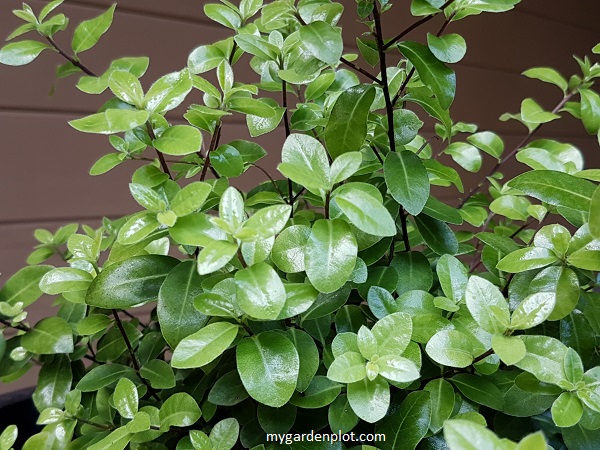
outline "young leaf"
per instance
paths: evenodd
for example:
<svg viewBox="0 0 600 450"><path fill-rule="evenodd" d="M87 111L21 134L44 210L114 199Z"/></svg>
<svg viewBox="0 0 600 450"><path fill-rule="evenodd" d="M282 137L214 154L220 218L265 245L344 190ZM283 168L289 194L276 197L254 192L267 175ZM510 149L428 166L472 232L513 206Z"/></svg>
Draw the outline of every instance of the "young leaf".
<svg viewBox="0 0 600 450"><path fill-rule="evenodd" d="M554 402L551 409L552 417L555 424L560 427L571 427L577 424L580 420L583 414L583 406L576 394L569 392L563 392Z"/></svg>
<svg viewBox="0 0 600 450"><path fill-rule="evenodd" d="M349 403L356 415L368 423L374 423L382 419L387 412L390 402L390 390L387 381L381 377L378 377L372 381L367 378L348 385L347 390L348 399Z"/></svg>
<svg viewBox="0 0 600 450"><path fill-rule="evenodd" d="M71 46L73 51L77 54L92 48L97 43L100 38L111 26L116 5L115 3L107 11L95 18L83 22L78 25L74 32Z"/></svg>
<svg viewBox="0 0 600 450"><path fill-rule="evenodd" d="M282 163L278 165L278 170L285 176L309 189L328 189L330 184L329 179L329 164L326 151L321 143L311 136L300 134L292 134L286 140L283 146L282 153Z"/></svg>
<svg viewBox="0 0 600 450"><path fill-rule="evenodd" d="M122 378L118 382L113 395L113 400L115 404L115 407L121 416L132 420L138 410L139 395L135 384L127 378Z"/></svg>
<svg viewBox="0 0 600 450"><path fill-rule="evenodd" d="M78 131L89 133L108 134L113 134L131 130L144 124L149 119L149 113L146 111L138 111L126 109L109 109L104 112L91 115L83 118L70 121L69 124Z"/></svg>
<svg viewBox="0 0 600 450"><path fill-rule="evenodd" d="M193 84L188 70L185 69L178 72L174 72L163 76L153 83L144 98L144 106L149 112L162 114L175 108L181 104L192 88Z"/></svg>
<svg viewBox="0 0 600 450"><path fill-rule="evenodd" d="M180 369L202 367L211 362L222 354L231 344L238 334L239 326L226 322L216 322L208 325L197 332L181 340L174 350L171 362L172 367Z"/></svg>
<svg viewBox="0 0 600 450"><path fill-rule="evenodd" d="M37 41L28 40L8 44L0 49L0 63L12 66L20 66L28 64L35 60L40 53L46 49L52 48L48 45Z"/></svg>
<svg viewBox="0 0 600 450"><path fill-rule="evenodd" d="M465 294L467 306L471 314L481 328L492 334L503 333L509 327L510 314L507 302L497 287L487 280L477 276L472 276L469 280Z"/></svg>
<svg viewBox="0 0 600 450"><path fill-rule="evenodd" d="M223 267L234 257L238 250L238 245L227 241L215 240L204 247L198 256L197 261L197 270L200 275L206 275L216 271Z"/></svg>

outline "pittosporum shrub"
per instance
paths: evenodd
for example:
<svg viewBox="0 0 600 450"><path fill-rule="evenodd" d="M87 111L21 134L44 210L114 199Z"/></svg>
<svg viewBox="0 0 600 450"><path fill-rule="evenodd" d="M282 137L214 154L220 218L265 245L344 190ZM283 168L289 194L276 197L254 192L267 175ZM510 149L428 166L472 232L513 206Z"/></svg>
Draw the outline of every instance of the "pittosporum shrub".
<svg viewBox="0 0 600 450"><path fill-rule="evenodd" d="M508 150L498 134L450 119L456 81L452 67L467 51L463 37L448 32L454 22L480 13L509 11L519 0L412 0L413 26L394 37L383 33L380 17L395 12L388 0L350 2L366 32L357 42L366 65L359 67L356 54L345 54L338 21L345 6L328 0L246 0L204 5L206 16L231 30L230 38L194 49L183 70L160 77L145 91L140 81L150 63L146 57L121 58L100 69L84 55L110 27L115 7L74 27L71 50L60 48L53 36L68 29L68 18L59 12L62 0L54 0L36 14L27 4L13 13L24 21L0 51L0 62L11 66L31 63L41 52L53 51L65 59L57 75L79 77L77 89L93 95L109 90L115 96L95 114L69 122L76 131L108 135L108 151L90 170L96 176L130 160L150 159L133 173L129 192L139 204L139 212L116 220L105 219L99 229L69 224L55 232L37 230L39 245L24 268L6 281L0 293L0 319L5 329L16 329L8 340L0 333L0 379L11 382L36 363L42 366L33 398L44 430L28 439L24 449L277 449L495 449L598 448L600 440L600 371L597 344L600 331L600 296L596 290L600 260L600 169L584 169L582 154L573 144L535 137L543 125L570 113L594 136L600 129L600 96L592 89L600 64L577 58L578 72L567 79L551 68L533 68L523 73L561 90L551 112L527 97L518 113L501 116L524 124L522 143ZM229 184L268 153L250 140L221 141L224 116L243 114L252 137L271 132L283 122L286 138L281 145L279 172L244 194ZM58 314L29 325L25 310L44 293L57 297ZM477 173L484 157L497 162L476 186L464 186L455 166ZM188 105L184 126L165 116L195 90L203 92L203 103ZM416 41L404 37L437 15L446 17L441 29ZM443 149L438 155L420 133L423 120L432 120ZM444 186L463 199L456 208L431 196L431 186ZM236 67L248 62L260 80L250 84L235 79ZM516 157L523 173L504 181L499 170ZM2 433L0 449L11 449L18 430L11 426ZM66 261L61 268L42 263L56 253ZM153 305L150 318L136 318L136 307ZM385 436L385 442L366 442L376 434ZM216 84L202 76L216 72Z"/></svg>

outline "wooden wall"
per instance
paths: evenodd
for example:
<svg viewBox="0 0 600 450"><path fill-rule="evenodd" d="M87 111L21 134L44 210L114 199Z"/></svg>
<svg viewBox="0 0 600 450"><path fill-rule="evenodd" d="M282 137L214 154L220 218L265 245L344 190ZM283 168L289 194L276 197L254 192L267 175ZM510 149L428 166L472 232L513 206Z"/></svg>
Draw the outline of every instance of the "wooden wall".
<svg viewBox="0 0 600 450"><path fill-rule="evenodd" d="M25 264L25 259L35 242L31 233L40 227L52 229L69 222L97 224L102 216L113 217L136 211L138 206L128 197L127 183L136 163L130 161L102 177L91 177L86 173L97 158L111 150L105 137L80 134L67 125L68 120L95 112L108 96L89 96L74 89L74 79L58 80L53 97L49 95L56 65L63 62L55 52L45 52L31 65L23 67L0 66L0 270L4 280ZM452 108L453 119L480 124L480 129L498 130L509 149L522 139L525 129L517 124L499 122L497 118L505 111L517 112L522 98L530 95L549 110L560 100L560 92L554 87L520 76L521 71L534 66L553 66L567 76L579 70L570 55L586 55L600 39L600 2L585 0L523 0L514 11L503 14L489 14L468 18L450 26L448 31L461 33L467 40L469 50L465 59L455 66L458 81L457 98ZM120 0L112 27L95 48L81 55L84 64L101 73L112 59L123 56L150 56L150 68L142 81L145 87L161 75L184 67L189 53L197 46L227 37L229 31L207 20L202 11L205 0ZM567 118L544 127L539 137L550 136L574 143L585 151L589 166L600 167L597 140L588 136L579 123ZM114 0L67 0L62 8L74 25L104 11ZM384 17L384 33L391 38L413 20L406 13L408 0L397 0L393 10ZM364 30L354 19L355 0L342 0L348 11L342 21L348 51L356 51L355 37ZM9 12L21 5L21 0L1 0L0 5L0 37L7 36L20 22ZM247 135L243 116L227 119L222 142ZM277 155L284 137L283 129L258 140ZM60 45L69 49L70 32L56 37ZM424 27L435 33L442 23L436 19ZM41 0L28 0L34 10L39 11L46 2ZM241 185L248 186L259 173L251 171ZM275 174L277 156L264 164ZM41 316L43 307L30 314L32 324ZM466 185L480 179L462 172ZM406 37L419 39L424 34L417 32ZM198 103L201 98L195 93L189 100ZM508 171L514 173L519 167L514 164ZM247 80L255 79L254 74L246 73Z"/></svg>

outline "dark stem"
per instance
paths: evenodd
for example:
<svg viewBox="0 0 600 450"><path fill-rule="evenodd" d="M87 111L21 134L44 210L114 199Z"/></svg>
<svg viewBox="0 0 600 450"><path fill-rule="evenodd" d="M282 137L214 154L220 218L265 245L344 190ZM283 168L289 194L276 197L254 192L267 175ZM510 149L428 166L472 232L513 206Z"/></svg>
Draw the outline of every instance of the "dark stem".
<svg viewBox="0 0 600 450"><path fill-rule="evenodd" d="M273 186L281 197L284 198L284 195L277 185L273 177L269 174L267 170L255 163L250 163L250 165L261 171L271 182Z"/></svg>
<svg viewBox="0 0 600 450"><path fill-rule="evenodd" d="M504 164L515 156L521 147L527 144L536 133L541 129L544 124L539 124L525 136L519 144L513 148L513 150L503 158L498 160L496 163L488 173L476 186L472 188L464 199L459 203L458 207L461 207L476 193L487 183L489 183L489 178ZM555 114L575 95L575 91L572 91L561 100L551 112Z"/></svg>
<svg viewBox="0 0 600 450"><path fill-rule="evenodd" d="M163 172L164 172L168 175L170 179L173 179L166 161L164 156L159 150L155 149L161 165ZM146 123L146 128L149 136L152 141L156 140L156 136L154 132L153 128L150 122L148 120Z"/></svg>
<svg viewBox="0 0 600 450"><path fill-rule="evenodd" d="M20 324L12 325L9 321L0 318L0 323L4 324L7 327L11 328L16 329L27 332L31 330L32 329L27 326L19 323Z"/></svg>
<svg viewBox="0 0 600 450"><path fill-rule="evenodd" d="M64 52L56 43L51 37L45 37L48 41L58 52L62 56L70 62L75 66L79 68L88 75L93 77L97 77L97 75L85 66L79 61L73 57Z"/></svg>
<svg viewBox="0 0 600 450"><path fill-rule="evenodd" d="M283 117L286 140L290 135L291 133L289 120L287 98L287 82L284 80L282 80L282 104L284 109L284 113ZM294 205L293 196L293 184L291 179L288 179L288 201L292 209L291 213L291 217L293 217L293 203Z"/></svg>
<svg viewBox="0 0 600 450"><path fill-rule="evenodd" d="M462 369L457 368L453 368L444 372L438 376L427 378L420 380L422 383L426 383L432 380L442 378L448 378L453 376L459 373L465 373L469 371L466 368ZM477 357L473 359L472 365L477 363L488 357L494 353L493 349L490 349L485 352Z"/></svg>
<svg viewBox="0 0 600 450"><path fill-rule="evenodd" d="M330 204L329 206L330 200L331 192L328 191L326 195L325 201L324 210L325 219L329 219L330 215Z"/></svg>
<svg viewBox="0 0 600 450"><path fill-rule="evenodd" d="M370 146L376 156L382 165L384 164L384 161L378 149L372 143Z"/></svg>
<svg viewBox="0 0 600 450"><path fill-rule="evenodd" d="M81 423L82 423L101 429L108 431L113 431L117 428L116 427L111 425L102 424L85 419L75 416L71 417Z"/></svg>
<svg viewBox="0 0 600 450"><path fill-rule="evenodd" d="M405 248L404 252L408 252L411 251L411 250L408 233L407 228L407 216L405 212L404 208L401 204L400 207L400 212L399 212L401 220L402 237Z"/></svg>
<svg viewBox="0 0 600 450"><path fill-rule="evenodd" d="M390 97L387 75L386 55L383 46L383 40L380 17L380 13L376 2L374 4L373 15L374 17L376 38L377 42L377 47L379 55L381 75L382 81L381 80L386 107L386 112L388 124L388 136L390 144L390 152L396 152L394 135L393 112L393 106Z"/></svg>
<svg viewBox="0 0 600 450"><path fill-rule="evenodd" d="M397 42L410 32L431 20L438 14L432 14L421 19L420 19L412 24L391 40L386 44L384 45L383 49L386 50ZM454 0L449 0L440 7L442 11L456 1Z"/></svg>
<svg viewBox="0 0 600 450"><path fill-rule="evenodd" d="M369 79L379 84L382 84L382 80L381 80L367 71L361 68L357 65L343 57L342 58L341 56L340 61L347 66L360 73Z"/></svg>
<svg viewBox="0 0 600 450"><path fill-rule="evenodd" d="M306 190L306 188L303 188L294 196L293 201L295 202Z"/></svg>
<svg viewBox="0 0 600 450"><path fill-rule="evenodd" d="M200 177L200 181L204 181L210 164L210 153L215 150L218 145L221 133L221 122L219 122L213 134L210 145L208 151L206 155L204 165Z"/></svg>
<svg viewBox="0 0 600 450"><path fill-rule="evenodd" d="M148 382L148 381L141 376L140 370L140 366L130 341L123 326L121 319L120 319L118 310L112 308L112 313L118 328L125 343L132 363L137 376L144 383L148 389L148 392L158 401L160 401L160 398L155 391Z"/></svg>
<svg viewBox="0 0 600 450"><path fill-rule="evenodd" d="M121 310L121 312L125 315L130 318L138 321L141 326L145 328L149 326L150 325L146 324L139 320L139 318L137 317L125 310Z"/></svg>
<svg viewBox="0 0 600 450"><path fill-rule="evenodd" d="M247 268L247 265L244 258L241 250L241 246L239 246L238 249L237 254L241 264L243 268Z"/></svg>

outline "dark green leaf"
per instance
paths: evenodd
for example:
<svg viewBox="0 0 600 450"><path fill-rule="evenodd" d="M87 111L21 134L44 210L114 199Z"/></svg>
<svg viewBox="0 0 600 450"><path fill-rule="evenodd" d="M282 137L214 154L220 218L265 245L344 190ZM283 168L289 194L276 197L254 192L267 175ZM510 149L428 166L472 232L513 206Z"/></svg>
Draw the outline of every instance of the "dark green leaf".
<svg viewBox="0 0 600 450"><path fill-rule="evenodd" d="M390 153L386 156L384 164L384 174L387 186L395 200L403 206L410 214L415 215L419 214L422 210L428 199L430 186L427 171L420 158L413 153L407 150L405 151Z"/></svg>

